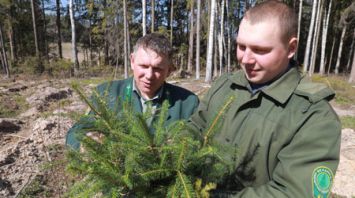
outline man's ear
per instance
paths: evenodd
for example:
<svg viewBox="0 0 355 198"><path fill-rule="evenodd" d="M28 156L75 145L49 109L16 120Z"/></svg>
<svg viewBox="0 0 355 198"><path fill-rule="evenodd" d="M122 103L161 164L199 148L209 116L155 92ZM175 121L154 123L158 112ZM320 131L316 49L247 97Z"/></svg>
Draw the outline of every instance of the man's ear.
<svg viewBox="0 0 355 198"><path fill-rule="evenodd" d="M296 37L292 37L289 42L288 45L288 58L291 59L295 54L297 50L298 44L298 39Z"/></svg>
<svg viewBox="0 0 355 198"><path fill-rule="evenodd" d="M169 75L176 70L175 66L172 64L169 66L168 75L167 73L167 77L171 76Z"/></svg>

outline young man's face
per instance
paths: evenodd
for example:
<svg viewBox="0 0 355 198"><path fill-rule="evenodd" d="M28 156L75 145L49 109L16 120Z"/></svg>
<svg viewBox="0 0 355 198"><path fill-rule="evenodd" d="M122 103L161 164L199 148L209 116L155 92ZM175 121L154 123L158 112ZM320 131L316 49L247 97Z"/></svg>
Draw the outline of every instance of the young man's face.
<svg viewBox="0 0 355 198"><path fill-rule="evenodd" d="M147 99L154 97L157 91L163 84L166 79L170 73L170 63L167 57L158 54L152 50L148 49L139 48L137 51L131 54L131 68L133 71L134 78L136 85L143 97Z"/></svg>
<svg viewBox="0 0 355 198"><path fill-rule="evenodd" d="M278 22L271 20L267 20L254 24L250 24L248 20L243 19L240 25L237 40L237 59L250 83L259 84L267 83L286 70L290 59L291 59L295 52L297 45L297 39L295 38L290 39L289 43L282 43Z"/></svg>

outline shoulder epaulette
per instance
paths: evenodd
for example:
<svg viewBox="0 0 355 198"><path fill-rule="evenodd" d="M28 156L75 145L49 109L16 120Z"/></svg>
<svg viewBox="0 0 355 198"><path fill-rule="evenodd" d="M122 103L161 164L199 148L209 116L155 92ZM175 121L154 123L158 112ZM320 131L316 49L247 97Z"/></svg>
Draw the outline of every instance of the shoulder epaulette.
<svg viewBox="0 0 355 198"><path fill-rule="evenodd" d="M300 82L295 91L295 94L307 97L310 102L314 103L324 99L329 100L333 99L335 95L334 91L329 88L329 87L322 83L316 83L307 78L303 78Z"/></svg>

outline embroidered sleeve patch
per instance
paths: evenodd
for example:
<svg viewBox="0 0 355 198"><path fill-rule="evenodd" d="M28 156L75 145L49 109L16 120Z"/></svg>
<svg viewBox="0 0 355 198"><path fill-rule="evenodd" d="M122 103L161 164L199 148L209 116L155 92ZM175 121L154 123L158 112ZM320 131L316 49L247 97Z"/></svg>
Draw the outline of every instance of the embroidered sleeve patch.
<svg viewBox="0 0 355 198"><path fill-rule="evenodd" d="M331 170L327 167L323 166L318 166L320 167L315 168L313 172L312 179L313 198L328 198L330 194L330 192L333 182L333 174Z"/></svg>

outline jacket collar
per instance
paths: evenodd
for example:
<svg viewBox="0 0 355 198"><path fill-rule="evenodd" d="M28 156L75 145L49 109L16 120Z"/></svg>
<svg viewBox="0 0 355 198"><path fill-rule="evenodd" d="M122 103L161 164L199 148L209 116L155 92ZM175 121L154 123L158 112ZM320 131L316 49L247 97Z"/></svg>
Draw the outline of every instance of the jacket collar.
<svg viewBox="0 0 355 198"><path fill-rule="evenodd" d="M295 66L290 69L278 79L267 86L260 91L269 96L278 102L282 104L284 104L289 98L297 87L301 78L301 77L296 66ZM248 89L250 93L251 88L249 83L244 74L245 73L241 71L235 74L236 75L229 76L229 80L230 80L235 84L242 87Z"/></svg>
<svg viewBox="0 0 355 198"><path fill-rule="evenodd" d="M293 93L297 87L301 78L301 76L297 68L298 67L293 67L287 72L277 80L264 89L262 92L271 97L280 103L283 104L288 100Z"/></svg>

